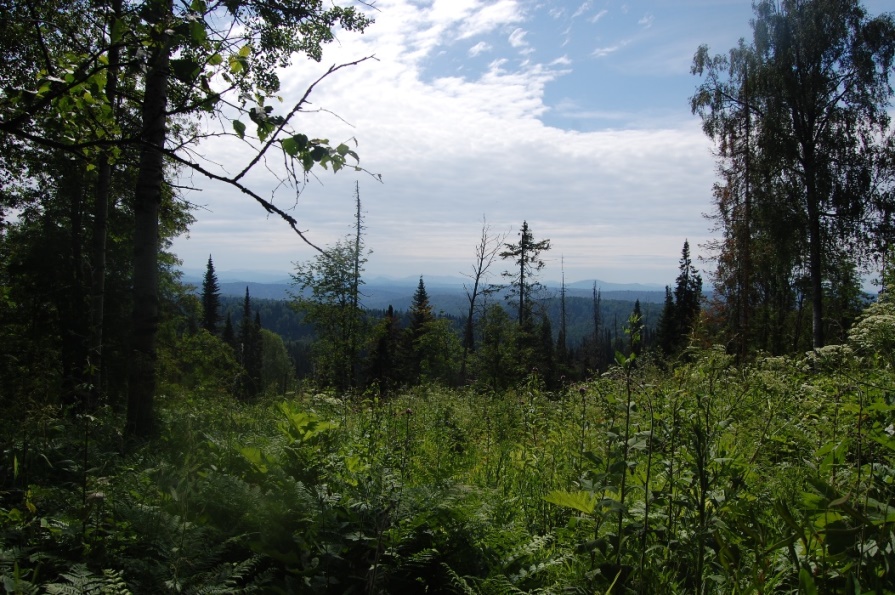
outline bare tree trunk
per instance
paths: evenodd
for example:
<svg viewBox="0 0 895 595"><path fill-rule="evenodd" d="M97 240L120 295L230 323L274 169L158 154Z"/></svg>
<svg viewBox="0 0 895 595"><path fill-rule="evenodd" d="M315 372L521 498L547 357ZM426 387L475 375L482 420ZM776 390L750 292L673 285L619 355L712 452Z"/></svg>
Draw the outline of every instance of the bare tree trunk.
<svg viewBox="0 0 895 595"><path fill-rule="evenodd" d="M142 147L135 192L134 281L133 287L132 350L128 375L128 400L126 434L134 438L150 437L155 431L154 400L156 388L156 338L159 321L158 270L159 236L159 215L164 177L164 162L162 150L166 139L166 110L170 52L167 39L162 39L153 51L146 83L142 115L143 128L141 137Z"/></svg>
<svg viewBox="0 0 895 595"><path fill-rule="evenodd" d="M820 216L816 184L813 178L813 172L806 168L807 183L806 188L807 208L809 231L809 273L811 284L812 316L812 348L817 349L824 346L823 307L823 276Z"/></svg>
<svg viewBox="0 0 895 595"><path fill-rule="evenodd" d="M103 343L105 300L106 257L108 226L108 215L111 198L112 165L108 151L103 151L99 157L97 186L94 204L93 239L92 248L91 309L90 335L88 348L91 360L91 389L88 395L87 409L96 409L102 394L103 376ZM106 85L106 95L114 110L117 102L117 83L120 49L116 43L109 48L109 66ZM122 7L122 0L112 0L111 4L112 12L109 29L113 29L115 21L121 17Z"/></svg>
<svg viewBox="0 0 895 595"><path fill-rule="evenodd" d="M477 300L483 292L482 288L488 271L497 257L498 252L507 234L501 234L495 237L490 236L490 227L484 217L479 244L476 247L476 261L474 265L472 274L467 275L473 282L472 290L465 288L469 305L463 340L463 350L460 374L461 380L465 381L467 368L468 354L475 351L474 326L474 319Z"/></svg>
<svg viewBox="0 0 895 595"><path fill-rule="evenodd" d="M351 283L351 313L349 319L349 345L350 367L349 387L353 388L357 386L360 366L359 357L360 348L359 343L360 325L359 304L362 250L362 234L364 230L359 191L359 182L356 182L355 196L356 200L355 231L352 278Z"/></svg>

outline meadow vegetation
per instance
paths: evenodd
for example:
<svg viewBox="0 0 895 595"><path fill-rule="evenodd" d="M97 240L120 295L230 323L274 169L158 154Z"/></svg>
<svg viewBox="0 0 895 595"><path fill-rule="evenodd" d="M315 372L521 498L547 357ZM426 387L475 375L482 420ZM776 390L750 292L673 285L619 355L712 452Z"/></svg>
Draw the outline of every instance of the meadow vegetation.
<svg viewBox="0 0 895 595"><path fill-rule="evenodd" d="M616 366L590 379L548 392L536 374L503 391L421 385L382 399L373 394L341 394L302 387L285 395L268 394L252 402L235 401L210 370L199 390L167 383L159 404L160 437L134 449L123 448L121 413L104 407L91 415L66 416L56 407L33 408L25 418L4 417L0 501L0 572L5 590L14 593L151 593L321 592L344 593L770 593L891 592L895 587L895 488L893 420L895 305L884 300L869 307L846 342L800 355L758 358L741 366L721 349L691 347L674 366L650 356L619 356Z"/></svg>

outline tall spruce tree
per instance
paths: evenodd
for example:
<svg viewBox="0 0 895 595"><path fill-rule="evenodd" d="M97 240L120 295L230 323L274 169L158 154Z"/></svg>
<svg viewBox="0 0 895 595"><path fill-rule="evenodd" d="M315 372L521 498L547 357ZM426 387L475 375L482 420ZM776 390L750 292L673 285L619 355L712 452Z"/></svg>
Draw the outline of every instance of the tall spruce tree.
<svg viewBox="0 0 895 595"><path fill-rule="evenodd" d="M261 335L261 329L260 316L256 313L253 320L249 290L247 286L244 300L242 317L239 333L239 349L238 358L244 370L241 386L240 396L244 399L249 399L258 395L262 391L261 381L262 375L263 339Z"/></svg>
<svg viewBox="0 0 895 595"><path fill-rule="evenodd" d="M422 276L414 293L410 313L410 326L406 329L405 352L407 379L413 383L419 383L422 361L425 356L422 349L422 340L427 331L429 326L435 319Z"/></svg>
<svg viewBox="0 0 895 595"><path fill-rule="evenodd" d="M679 272L673 292L667 286L665 301L658 327L658 341L660 346L667 355L672 355L682 349L698 318L701 309L702 291L702 278L692 263L688 241L685 240L679 265Z"/></svg>
<svg viewBox="0 0 895 595"><path fill-rule="evenodd" d="M693 264L691 259L689 243L685 240L679 265L679 273L674 291L675 303L675 317L677 321L678 331L682 336L690 333L700 313L702 293L702 278Z"/></svg>
<svg viewBox="0 0 895 595"><path fill-rule="evenodd" d="M568 330L566 302L566 286L564 270L564 259L561 259L562 265L562 277L560 293L560 325L556 343L556 358L559 369L563 370L568 363L568 341L567 334Z"/></svg>
<svg viewBox="0 0 895 595"><path fill-rule="evenodd" d="M233 326L231 313L228 311L222 333L221 338L225 343L231 346L235 352L237 351L238 343L237 343L235 331Z"/></svg>
<svg viewBox="0 0 895 595"><path fill-rule="evenodd" d="M531 327L532 309L532 296L540 286L536 276L546 264L541 257L541 253L550 249L550 239L535 241L534 235L525 220L519 233L519 241L515 243L504 243L504 249L499 256L504 259L510 259L516 268L504 272L503 276L509 280L508 300L517 300L517 321L521 327Z"/></svg>
<svg viewBox="0 0 895 595"><path fill-rule="evenodd" d="M596 281L592 285L592 315L593 323L592 346L591 358L589 363L592 370L599 370L603 368L604 364L605 350L603 349L604 339L604 333L602 317L602 302L601 289L598 289Z"/></svg>
<svg viewBox="0 0 895 595"><path fill-rule="evenodd" d="M670 287L666 285L665 292L665 298L663 308L660 317L657 331L659 347L665 355L672 355L677 350L679 338L675 308L674 296Z"/></svg>
<svg viewBox="0 0 895 595"><path fill-rule="evenodd" d="M213 334L217 334L221 316L220 311L220 290L211 255L209 255L206 271L203 281L202 288L202 304L203 310L201 327Z"/></svg>

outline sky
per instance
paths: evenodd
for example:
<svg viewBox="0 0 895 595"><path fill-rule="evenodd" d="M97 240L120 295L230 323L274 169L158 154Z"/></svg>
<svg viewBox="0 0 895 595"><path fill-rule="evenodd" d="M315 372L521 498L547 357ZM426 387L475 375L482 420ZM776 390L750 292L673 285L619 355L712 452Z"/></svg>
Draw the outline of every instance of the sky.
<svg viewBox="0 0 895 595"><path fill-rule="evenodd" d="M329 75L313 89L308 110L294 119L295 131L353 146L365 171L317 172L299 193L278 183L276 155L246 178L247 185L293 215L310 240L323 248L352 233L356 183L361 198L368 255L364 277L457 276L471 273L484 220L493 234L505 233L513 243L524 220L537 240L551 239L542 280L673 284L685 239L706 279L712 266L703 245L716 235L704 214L711 212L711 190L717 175L711 146L688 102L701 79L690 74L691 59L701 43L722 54L750 35L751 0L377 0L366 12L376 21L362 34L339 32L319 63L300 57L281 73L283 104L275 104L278 114L287 109L331 66L373 57ZM316 254L280 218L268 216L254 200L224 185L194 176L181 180L187 200L198 206L189 235L176 239L172 247L187 271L203 271L210 254L218 271L237 270L286 275ZM252 148L236 140L218 138L195 148L217 171L235 173L252 157ZM870 15L884 11L883 1L864 2ZM510 262L497 262L494 271L507 270Z"/></svg>

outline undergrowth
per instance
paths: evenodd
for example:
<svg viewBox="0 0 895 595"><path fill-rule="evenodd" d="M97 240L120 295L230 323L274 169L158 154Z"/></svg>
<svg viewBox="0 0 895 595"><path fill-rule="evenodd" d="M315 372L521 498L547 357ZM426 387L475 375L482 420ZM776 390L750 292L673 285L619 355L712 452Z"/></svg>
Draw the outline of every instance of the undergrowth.
<svg viewBox="0 0 895 595"><path fill-rule="evenodd" d="M886 314L870 311L850 343L791 358L762 358L743 368L719 350L692 351L687 362L666 373L647 359L622 358L613 370L590 381L547 393L536 376L503 393L422 387L385 399L310 391L248 404L215 395L170 394L161 401L161 438L125 454L116 413L106 410L79 416L33 407L26 418L4 422L0 472L0 581L8 593L707 593L883 593L895 591L895 492L895 390Z"/></svg>

